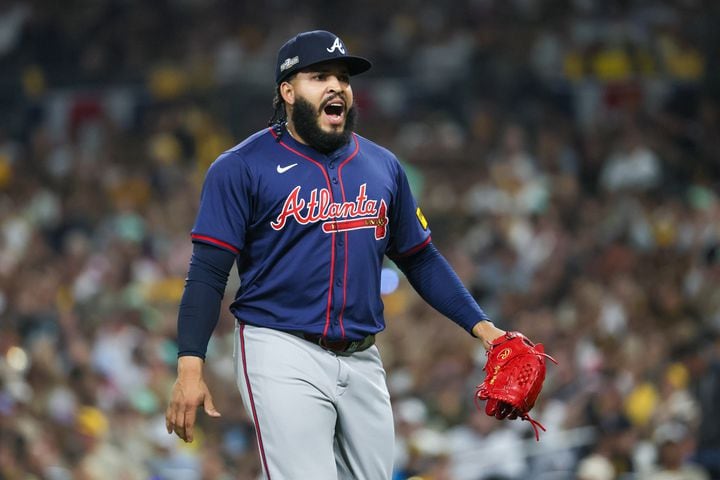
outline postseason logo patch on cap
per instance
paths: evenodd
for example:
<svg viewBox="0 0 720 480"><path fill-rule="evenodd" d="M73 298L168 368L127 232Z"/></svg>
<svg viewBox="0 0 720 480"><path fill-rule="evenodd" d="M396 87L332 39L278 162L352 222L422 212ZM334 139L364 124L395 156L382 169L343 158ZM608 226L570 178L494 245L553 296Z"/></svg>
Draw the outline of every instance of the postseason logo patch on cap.
<svg viewBox="0 0 720 480"><path fill-rule="evenodd" d="M286 58L280 66L280 70L281 72L286 70L299 63L299 56L295 56L291 58Z"/></svg>

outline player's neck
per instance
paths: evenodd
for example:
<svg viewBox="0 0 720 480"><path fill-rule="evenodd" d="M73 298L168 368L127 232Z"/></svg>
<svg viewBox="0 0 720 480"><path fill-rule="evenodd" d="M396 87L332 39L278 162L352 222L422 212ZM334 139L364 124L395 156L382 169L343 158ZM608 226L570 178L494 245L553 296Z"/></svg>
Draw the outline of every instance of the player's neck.
<svg viewBox="0 0 720 480"><path fill-rule="evenodd" d="M299 135L295 129L293 124L292 124L291 120L287 120L286 127L288 132L293 139L300 143L305 145L309 145L307 141L306 141Z"/></svg>

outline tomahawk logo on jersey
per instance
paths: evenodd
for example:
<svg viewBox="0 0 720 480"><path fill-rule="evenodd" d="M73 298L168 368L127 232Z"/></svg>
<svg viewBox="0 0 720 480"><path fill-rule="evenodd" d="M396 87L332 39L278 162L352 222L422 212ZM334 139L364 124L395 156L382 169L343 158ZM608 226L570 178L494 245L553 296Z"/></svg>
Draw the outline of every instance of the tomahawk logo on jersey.
<svg viewBox="0 0 720 480"><path fill-rule="evenodd" d="M331 338L361 339L384 329L379 276L384 255L395 257L411 254L430 243L430 232L421 221L404 172L393 153L355 134L348 145L329 155L324 155L284 134L279 142L271 128L257 133L219 157L208 171L192 236L194 240L219 246L237 254L241 285L231 309L237 318L248 324L284 330L296 330L325 335Z"/></svg>

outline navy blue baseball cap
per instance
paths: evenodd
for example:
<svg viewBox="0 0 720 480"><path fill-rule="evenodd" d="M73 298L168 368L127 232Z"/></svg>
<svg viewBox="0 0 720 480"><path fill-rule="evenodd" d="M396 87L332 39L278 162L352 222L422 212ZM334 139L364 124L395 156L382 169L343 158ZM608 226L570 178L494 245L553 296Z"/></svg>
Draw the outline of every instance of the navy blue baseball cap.
<svg viewBox="0 0 720 480"><path fill-rule="evenodd" d="M321 30L300 33L287 41L278 52L276 70L276 83L280 85L289 75L309 66L329 61L338 60L345 63L351 76L365 72L371 68L371 63L365 58L349 55L343 42L338 36L330 32Z"/></svg>

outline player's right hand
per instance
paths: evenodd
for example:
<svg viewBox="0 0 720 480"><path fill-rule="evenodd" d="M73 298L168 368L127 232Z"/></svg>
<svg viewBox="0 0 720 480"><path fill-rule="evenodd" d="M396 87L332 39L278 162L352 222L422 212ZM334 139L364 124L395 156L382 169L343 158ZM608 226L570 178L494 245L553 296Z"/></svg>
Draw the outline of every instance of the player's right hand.
<svg viewBox="0 0 720 480"><path fill-rule="evenodd" d="M207 386L202 377L202 364L200 363L198 368L184 368L179 364L178 377L173 387L169 404L166 413L166 427L169 434L176 433L180 438L189 443L193 441L193 431L197 408L202 404L206 413L213 418L222 416L216 409L213 403L212 397ZM201 358L194 357L185 363L196 363L195 358L201 362ZM182 360L190 357L181 357Z"/></svg>

